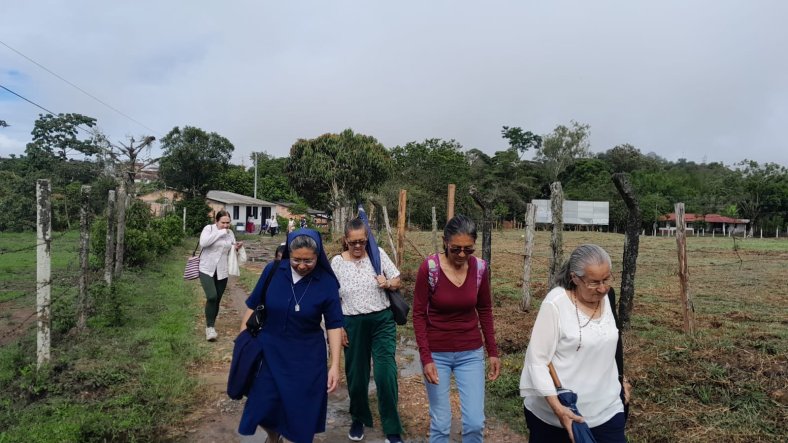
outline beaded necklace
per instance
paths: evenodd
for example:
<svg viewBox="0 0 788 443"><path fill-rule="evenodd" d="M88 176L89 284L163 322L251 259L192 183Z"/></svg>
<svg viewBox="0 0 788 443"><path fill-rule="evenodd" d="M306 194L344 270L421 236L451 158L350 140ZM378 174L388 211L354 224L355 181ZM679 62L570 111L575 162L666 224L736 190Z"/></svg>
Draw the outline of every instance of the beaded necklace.
<svg viewBox="0 0 788 443"><path fill-rule="evenodd" d="M601 303L598 301L594 310L588 320L584 325L581 325L579 314L579 310L577 302L576 297L573 292L572 297L572 301L576 309L576 315L578 323L579 331L579 343L576 350L578 352L582 345L582 329L588 326L598 310Z"/></svg>

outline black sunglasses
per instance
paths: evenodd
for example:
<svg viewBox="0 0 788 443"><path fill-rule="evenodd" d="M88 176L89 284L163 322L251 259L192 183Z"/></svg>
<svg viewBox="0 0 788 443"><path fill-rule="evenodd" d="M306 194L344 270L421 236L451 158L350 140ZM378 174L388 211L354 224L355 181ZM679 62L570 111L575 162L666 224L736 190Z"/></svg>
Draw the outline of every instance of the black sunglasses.
<svg viewBox="0 0 788 443"><path fill-rule="evenodd" d="M346 242L349 247L358 246L362 246L366 245L367 241L368 240L356 240L354 241L348 241Z"/></svg>
<svg viewBox="0 0 788 443"><path fill-rule="evenodd" d="M475 249L476 248L470 247L466 247L452 246L447 249L453 254L459 254L463 251L466 255L470 255L474 253Z"/></svg>

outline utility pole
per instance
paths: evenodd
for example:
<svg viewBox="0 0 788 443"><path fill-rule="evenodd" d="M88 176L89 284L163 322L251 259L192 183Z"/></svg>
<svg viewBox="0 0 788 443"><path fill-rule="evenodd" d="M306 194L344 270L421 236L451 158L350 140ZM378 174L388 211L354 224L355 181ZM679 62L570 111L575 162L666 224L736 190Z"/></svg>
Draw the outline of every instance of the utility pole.
<svg viewBox="0 0 788 443"><path fill-rule="evenodd" d="M254 194L253 196L256 200L257 196L257 169L258 171L257 162L257 153L253 151L254 165Z"/></svg>

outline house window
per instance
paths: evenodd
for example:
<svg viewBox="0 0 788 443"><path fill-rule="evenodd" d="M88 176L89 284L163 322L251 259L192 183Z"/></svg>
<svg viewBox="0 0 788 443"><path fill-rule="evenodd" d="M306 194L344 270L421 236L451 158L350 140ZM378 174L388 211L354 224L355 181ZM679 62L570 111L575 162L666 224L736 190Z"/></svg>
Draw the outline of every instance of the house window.
<svg viewBox="0 0 788 443"><path fill-rule="evenodd" d="M258 207L256 206L254 207L253 208L253 218L256 219L258 218Z"/></svg>
<svg viewBox="0 0 788 443"><path fill-rule="evenodd" d="M234 220L238 220L240 217L240 207L236 205L237 206L233 206L233 218Z"/></svg>

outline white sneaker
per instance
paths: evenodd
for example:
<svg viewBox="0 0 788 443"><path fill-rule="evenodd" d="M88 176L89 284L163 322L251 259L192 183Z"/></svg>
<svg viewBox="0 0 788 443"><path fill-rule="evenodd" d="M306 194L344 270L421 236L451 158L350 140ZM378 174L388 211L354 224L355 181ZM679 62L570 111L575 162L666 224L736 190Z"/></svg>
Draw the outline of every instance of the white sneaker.
<svg viewBox="0 0 788 443"><path fill-rule="evenodd" d="M217 339L218 335L214 327L206 327L206 340L209 341L214 341Z"/></svg>

